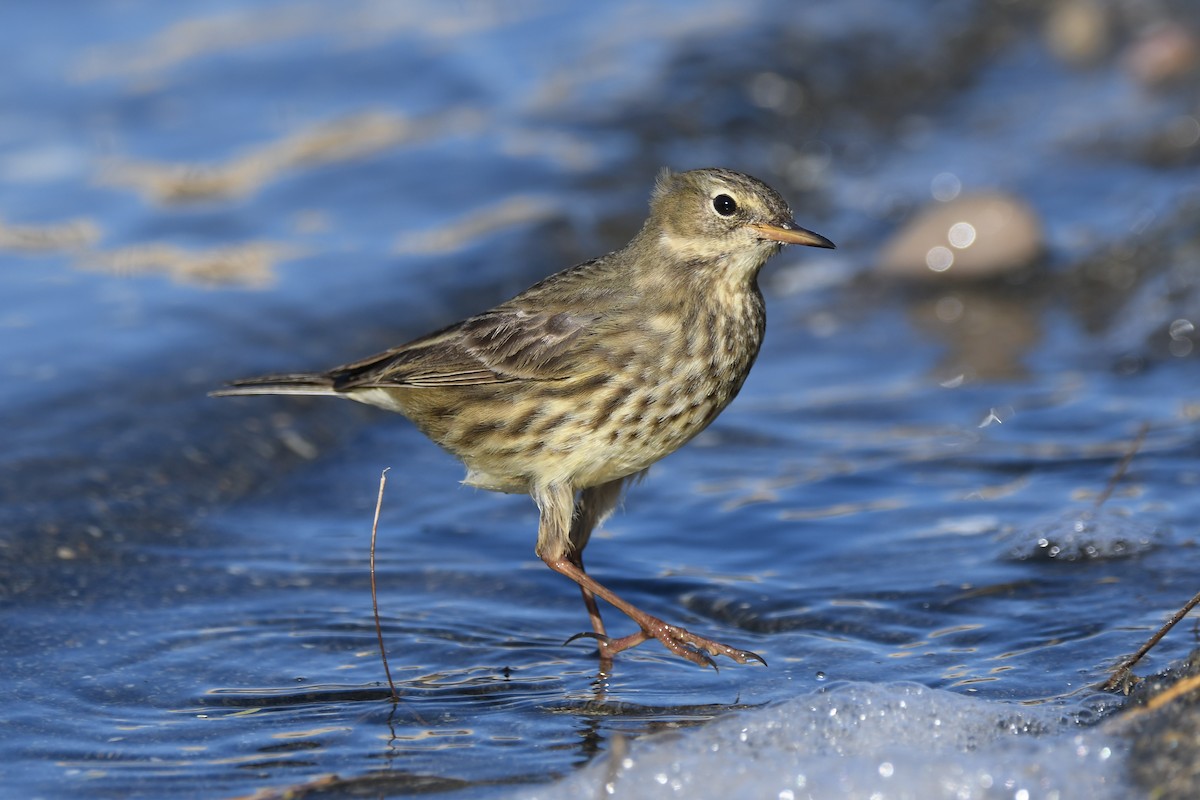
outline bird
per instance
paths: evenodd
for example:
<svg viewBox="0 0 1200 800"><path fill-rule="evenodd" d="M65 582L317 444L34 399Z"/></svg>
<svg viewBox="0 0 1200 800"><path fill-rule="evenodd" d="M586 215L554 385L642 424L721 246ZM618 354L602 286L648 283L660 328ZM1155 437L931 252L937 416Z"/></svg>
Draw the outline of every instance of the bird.
<svg viewBox="0 0 1200 800"><path fill-rule="evenodd" d="M315 395L343 397L405 415L424 434L465 464L465 484L497 492L529 494L540 511L535 553L549 567L580 587L592 630L572 636L596 639L601 663L610 668L615 655L652 639L694 665L716 668L715 656L767 665L761 656L693 633L635 607L586 572L582 555L594 530L610 516L626 487L706 428L737 395L758 355L765 331L765 303L756 279L765 262L788 244L834 249L832 241L799 226L782 195L755 177L720 167L657 174L646 222L625 247L554 274L495 307L385 352L320 373L282 374L233 381L212 395ZM609 636L596 600L600 598L633 620L638 630L621 637Z"/></svg>

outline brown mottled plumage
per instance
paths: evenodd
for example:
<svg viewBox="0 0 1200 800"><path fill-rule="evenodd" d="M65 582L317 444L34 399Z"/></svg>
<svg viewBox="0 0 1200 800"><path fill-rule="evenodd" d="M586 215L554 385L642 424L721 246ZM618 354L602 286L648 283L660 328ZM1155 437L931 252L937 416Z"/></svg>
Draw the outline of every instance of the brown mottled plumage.
<svg viewBox="0 0 1200 800"><path fill-rule="evenodd" d="M740 663L761 658L666 623L630 605L585 573L581 555L593 530L616 506L623 484L700 433L736 396L759 352L766 317L756 278L763 264L786 243L833 248L831 241L796 226L786 202L767 185L749 176L718 168L659 175L646 224L626 247L551 276L497 307L382 354L320 374L277 375L238 381L215 395L310 394L343 396L404 414L427 436L466 463L468 484L496 491L531 494L541 511L536 553L552 568L580 584L603 660L654 637L673 652L699 665L713 665L710 655L725 655ZM632 618L641 630L619 639L607 637L594 597L598 595Z"/></svg>

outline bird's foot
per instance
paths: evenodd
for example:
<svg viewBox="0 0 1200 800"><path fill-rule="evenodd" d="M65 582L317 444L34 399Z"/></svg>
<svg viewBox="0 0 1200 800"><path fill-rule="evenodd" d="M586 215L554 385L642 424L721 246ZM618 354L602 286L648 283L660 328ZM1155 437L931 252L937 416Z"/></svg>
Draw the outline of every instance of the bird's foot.
<svg viewBox="0 0 1200 800"><path fill-rule="evenodd" d="M740 664L756 661L766 666L766 660L753 652L739 649L694 634L681 627L670 624L647 614L640 622L642 629L625 637L615 638L592 632L582 632L569 638L564 645L583 637L593 638L598 641L601 659L608 662L617 654L651 639L656 639L673 653L699 666L718 668L712 656L725 656Z"/></svg>

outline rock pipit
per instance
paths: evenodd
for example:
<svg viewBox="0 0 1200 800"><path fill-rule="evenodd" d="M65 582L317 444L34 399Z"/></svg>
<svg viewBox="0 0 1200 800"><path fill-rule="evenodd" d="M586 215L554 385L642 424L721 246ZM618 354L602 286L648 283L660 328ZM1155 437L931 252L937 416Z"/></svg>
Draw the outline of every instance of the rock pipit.
<svg viewBox="0 0 1200 800"><path fill-rule="evenodd" d="M580 585L593 630L603 660L652 638L691 662L715 667L711 656L724 655L740 663L763 658L672 626L628 603L584 572L582 554L594 529L613 511L624 485L704 430L738 393L758 353L765 329L765 308L756 280L763 264L787 243L832 248L831 241L799 227L782 196L757 179L722 168L659 174L645 225L626 247L551 276L497 307L378 355L322 373L275 375L234 382L216 395L287 394L341 396L404 414L429 438L459 458L467 467L466 483L494 491L530 494L541 512L535 553L550 567ZM630 617L640 630L620 638L608 637L596 603L597 595Z"/></svg>

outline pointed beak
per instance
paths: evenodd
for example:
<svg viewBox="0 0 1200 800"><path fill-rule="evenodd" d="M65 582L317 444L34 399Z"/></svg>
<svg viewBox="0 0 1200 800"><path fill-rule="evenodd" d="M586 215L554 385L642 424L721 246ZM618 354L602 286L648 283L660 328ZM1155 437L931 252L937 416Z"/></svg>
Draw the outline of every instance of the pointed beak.
<svg viewBox="0 0 1200 800"><path fill-rule="evenodd" d="M791 220L780 225L761 223L754 223L750 225L762 238L779 242L785 244L794 244L831 249L836 247L833 242L820 235L802 228Z"/></svg>

